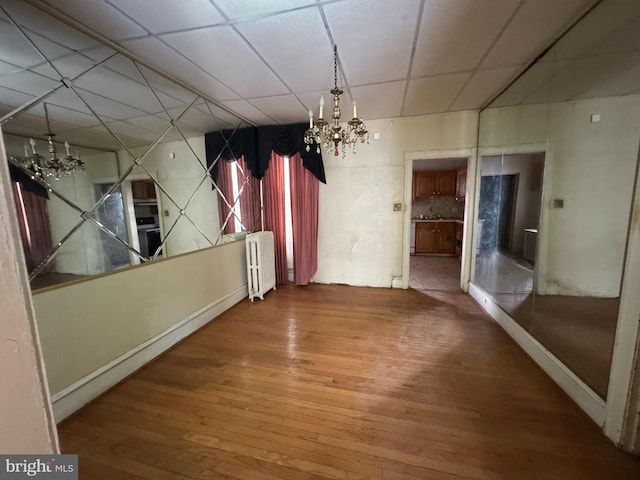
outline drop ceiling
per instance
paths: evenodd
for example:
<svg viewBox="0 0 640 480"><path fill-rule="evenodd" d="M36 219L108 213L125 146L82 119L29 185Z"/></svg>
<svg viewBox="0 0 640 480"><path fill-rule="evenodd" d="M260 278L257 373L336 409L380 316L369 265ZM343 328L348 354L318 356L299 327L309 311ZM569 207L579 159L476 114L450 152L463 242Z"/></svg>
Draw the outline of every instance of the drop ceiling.
<svg viewBox="0 0 640 480"><path fill-rule="evenodd" d="M185 123L192 134L235 124L231 112L255 125L278 124L305 121L309 109L316 111L320 95L327 96L333 82L332 45L337 43L340 60L340 83L346 92L343 107L357 99L359 111L367 120L477 109L495 97L595 1L591 0L189 0L165 0L2 0L0 5L28 32L68 79L114 53L93 37L84 35L53 19L34 6L48 10L66 22L96 33L147 64L180 80L214 102L200 100ZM606 0L603 4L615 4L606 27L588 25L571 33L569 47L554 59L568 65L556 97L562 99L621 91L631 93L640 86L622 72L637 73L638 48L637 33L640 22L640 2L629 0ZM120 122L120 132L144 143L159 130L154 125L167 114L154 108L133 65L111 59L102 68L77 80L76 87L100 100L96 103L109 123ZM0 116L60 83L57 76L33 49L29 49L4 14L0 13ZM91 144L99 144L101 126L89 121L84 110L68 91L59 90L49 100L59 130L69 133L92 127ZM176 110L188 105L194 95L153 74L165 103ZM546 77L540 74L540 80L529 80L514 97L514 102L530 102L543 87ZM614 86L605 86L606 74L586 79L584 72L599 67L614 71ZM213 124L207 113L213 104L222 123ZM582 53L598 45L601 51L585 60ZM26 121L17 133L25 134L33 125ZM42 112L32 110L33 124Z"/></svg>

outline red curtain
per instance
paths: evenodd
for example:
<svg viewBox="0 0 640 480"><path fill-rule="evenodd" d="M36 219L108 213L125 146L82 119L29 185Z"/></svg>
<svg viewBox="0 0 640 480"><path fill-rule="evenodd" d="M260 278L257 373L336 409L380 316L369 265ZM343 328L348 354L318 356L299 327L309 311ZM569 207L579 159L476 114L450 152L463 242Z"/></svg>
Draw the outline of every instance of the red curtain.
<svg viewBox="0 0 640 480"><path fill-rule="evenodd" d="M301 156L297 154L290 159L290 175L291 209L293 235L294 265L294 277L296 285L307 285L317 270L317 246L318 224L318 203L319 181L310 171L304 168Z"/></svg>
<svg viewBox="0 0 640 480"><path fill-rule="evenodd" d="M233 186L231 176L231 168L236 168L234 162L227 162L220 158L217 162L217 177L216 184L220 190L218 193L218 210L220 227L223 234L235 233L235 218L233 214L228 219L226 226L223 225L231 209L229 205L233 206L234 199L233 194ZM225 197L221 198L220 193Z"/></svg>
<svg viewBox="0 0 640 480"><path fill-rule="evenodd" d="M261 230L260 193L260 181L252 176L242 156L237 162L241 169L237 169L239 189L244 184L240 198L240 208L242 223L245 229L250 232L256 232Z"/></svg>
<svg viewBox="0 0 640 480"><path fill-rule="evenodd" d="M285 213L284 178L284 159L273 152L272 152L268 167L263 178L264 225L266 231L273 231L275 248L276 277L277 283L283 283L287 281L286 240Z"/></svg>
<svg viewBox="0 0 640 480"><path fill-rule="evenodd" d="M47 199L32 192L22 188L18 182L12 182L14 197L21 235L22 243L28 271L32 271L43 261L53 248L50 226L47 210Z"/></svg>

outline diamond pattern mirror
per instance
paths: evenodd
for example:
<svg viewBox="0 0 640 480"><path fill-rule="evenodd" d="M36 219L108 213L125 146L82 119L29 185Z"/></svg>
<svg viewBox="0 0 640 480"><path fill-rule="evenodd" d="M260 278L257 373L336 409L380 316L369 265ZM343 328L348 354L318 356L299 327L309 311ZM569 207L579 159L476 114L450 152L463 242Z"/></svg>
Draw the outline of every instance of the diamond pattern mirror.
<svg viewBox="0 0 640 480"><path fill-rule="evenodd" d="M0 50L0 119L10 167L23 243L33 289L75 280L208 247L238 238L244 232L260 229L260 183L252 178L240 158L231 163L215 158L206 159L203 133L214 131L234 131L247 125L239 118L153 70L102 45L28 5L17 2L7 2L0 7L0 28L7 43ZM68 157L81 159L84 171L70 173L58 166ZM212 180L212 170L224 171L229 181L222 187ZM40 159L40 169L34 167L34 156ZM50 143L45 132L53 133Z"/></svg>

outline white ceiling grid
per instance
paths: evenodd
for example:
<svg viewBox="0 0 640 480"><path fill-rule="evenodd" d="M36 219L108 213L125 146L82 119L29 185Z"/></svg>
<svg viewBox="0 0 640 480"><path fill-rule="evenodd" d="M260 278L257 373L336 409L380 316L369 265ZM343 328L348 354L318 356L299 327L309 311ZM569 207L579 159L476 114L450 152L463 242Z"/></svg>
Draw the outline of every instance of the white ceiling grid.
<svg viewBox="0 0 640 480"><path fill-rule="evenodd" d="M337 43L341 65L339 83L345 90L342 114L348 117L352 95L365 119L390 118L480 108L501 91L546 47L572 23L595 0L268 0L185 0L181 2L162 0L28 0L42 4L108 38L146 62L170 74L257 125L305 121L309 107L316 113L320 94L328 98L333 82L332 45ZM45 14L21 0L1 0L4 7L36 37L38 45L56 58L54 64L70 77L91 63L105 58L105 49L94 41L58 22L54 27ZM159 113L147 95L141 95L145 85L131 72L108 62L77 82L77 86L95 97L95 109L113 121L125 121L147 131L149 125L138 119ZM0 19L0 114L57 82L50 69L34 52L21 46L12 26ZM610 50L632 35L639 3L631 0L612 0L629 4L628 18L613 17L610 31L598 31L595 40ZM610 91L598 85L583 81L563 83L562 93L573 98L588 91ZM635 84L622 76L624 71L634 74L631 58L615 60L617 85L628 90ZM189 103L164 83L160 100L170 108ZM571 52L582 52L593 45L594 37L573 31ZM527 85L520 101L527 102L546 84L542 75L538 85ZM116 106L110 98L114 91L127 96ZM622 28L617 40L610 35L613 28ZM113 111L122 103L126 115ZM200 131L210 127L210 122L203 121Z"/></svg>

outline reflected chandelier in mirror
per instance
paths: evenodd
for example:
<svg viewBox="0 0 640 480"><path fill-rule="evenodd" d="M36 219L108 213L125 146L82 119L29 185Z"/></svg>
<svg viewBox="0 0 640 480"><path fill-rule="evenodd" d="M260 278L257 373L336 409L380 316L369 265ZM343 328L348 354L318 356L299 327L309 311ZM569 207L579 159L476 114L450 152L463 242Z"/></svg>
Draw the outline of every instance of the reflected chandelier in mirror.
<svg viewBox="0 0 640 480"><path fill-rule="evenodd" d="M5 67L0 75L0 122L9 159L15 199L32 287L36 289L192 251L229 241L260 226L260 187L239 160L233 164L234 187L223 192L210 175L222 162L217 154L208 162L204 144L204 132L233 131L248 124L208 99L172 81L159 72L118 53L25 3L9 1L0 6L0 60ZM78 170L82 162L85 174L65 175L68 171ZM60 145L51 129L68 142ZM243 216L242 204L252 212ZM47 151L50 157L37 153Z"/></svg>

